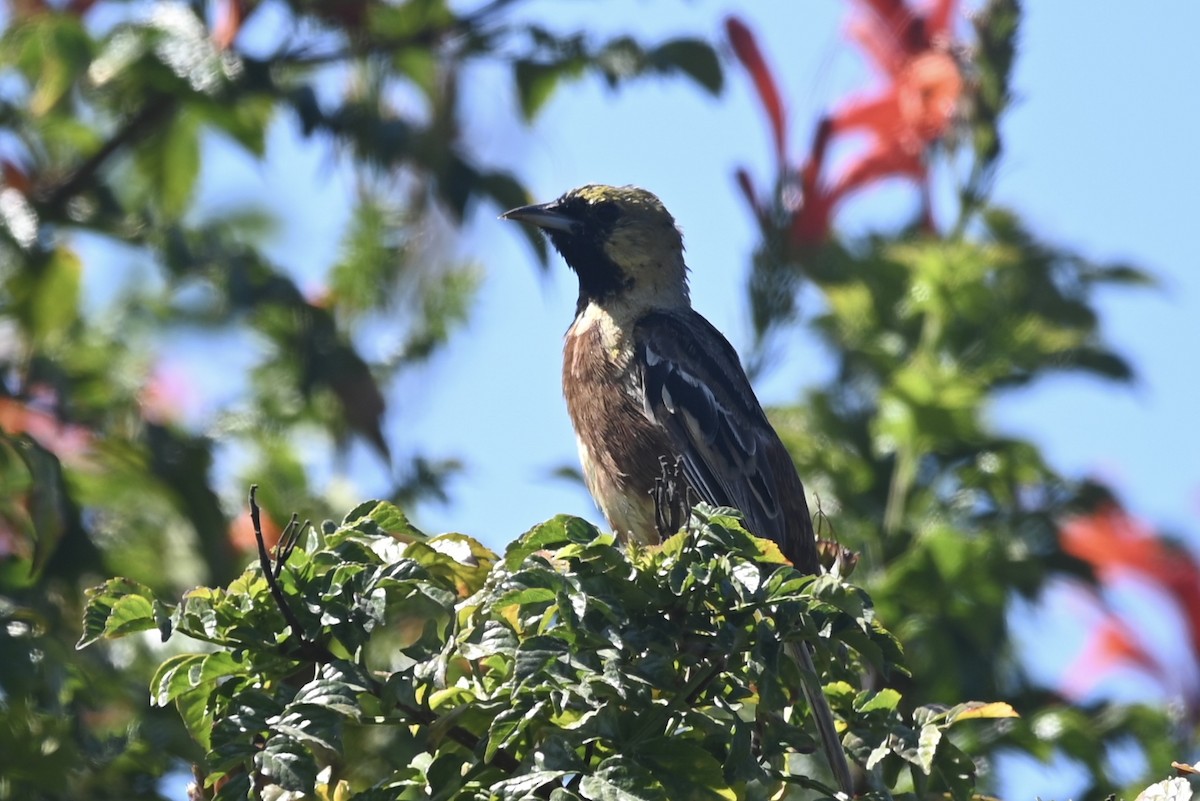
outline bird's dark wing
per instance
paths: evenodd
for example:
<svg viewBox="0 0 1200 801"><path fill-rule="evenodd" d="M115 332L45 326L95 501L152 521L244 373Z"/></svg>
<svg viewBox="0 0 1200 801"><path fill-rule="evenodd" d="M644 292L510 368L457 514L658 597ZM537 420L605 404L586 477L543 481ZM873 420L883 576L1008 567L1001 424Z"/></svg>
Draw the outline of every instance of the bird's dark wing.
<svg viewBox="0 0 1200 801"><path fill-rule="evenodd" d="M645 415L665 430L681 462L684 476L695 492L708 503L735 507L743 512L752 533L774 540L797 568L805 572L817 572L816 544L802 486L788 453L767 420L731 345L705 318L690 309L685 312L659 311L643 317L635 331Z"/></svg>

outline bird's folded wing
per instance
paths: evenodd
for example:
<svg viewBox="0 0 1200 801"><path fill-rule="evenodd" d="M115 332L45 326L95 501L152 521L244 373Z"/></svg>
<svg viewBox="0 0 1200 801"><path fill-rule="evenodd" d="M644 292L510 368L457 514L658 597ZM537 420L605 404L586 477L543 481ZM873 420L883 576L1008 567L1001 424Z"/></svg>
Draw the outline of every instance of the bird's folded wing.
<svg viewBox="0 0 1200 801"><path fill-rule="evenodd" d="M715 505L733 506L743 512L753 533L777 541L788 555L788 528L777 492L778 455L771 452L782 447L767 421L731 346L701 315L660 312L643 318L635 335L646 415L666 431L681 459L685 478L702 500ZM788 460L785 469L794 471Z"/></svg>

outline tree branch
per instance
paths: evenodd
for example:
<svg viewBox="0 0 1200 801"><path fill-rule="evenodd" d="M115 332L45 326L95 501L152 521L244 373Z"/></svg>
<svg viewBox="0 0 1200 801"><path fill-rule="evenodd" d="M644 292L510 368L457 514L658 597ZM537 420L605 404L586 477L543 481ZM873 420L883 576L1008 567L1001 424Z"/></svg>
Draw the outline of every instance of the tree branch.
<svg viewBox="0 0 1200 801"><path fill-rule="evenodd" d="M282 560L274 567L262 532L261 519L261 511L256 500L258 485L250 486L249 497L250 513L261 570L270 592L275 602L297 642L299 654L315 662L326 663L333 661L335 657L327 648L308 639L301 624L290 607L278 580L282 567ZM277 556L282 556L284 560L291 554L297 535L293 533L288 536L289 544L281 552L277 546Z"/></svg>
<svg viewBox="0 0 1200 801"><path fill-rule="evenodd" d="M493 0L473 12L455 20L444 26L417 31L409 35L395 38L362 41L346 49L320 53L306 53L299 50L281 52L270 58L270 63L294 66L319 66L375 54L387 54L410 47L421 46L428 47L441 38L459 33L481 23L518 0Z"/></svg>
<svg viewBox="0 0 1200 801"><path fill-rule="evenodd" d="M33 194L41 204L51 208L59 208L72 197L89 186L105 162L123 148L138 140L175 111L177 104L175 100L164 96L157 96L150 99L96 151L61 180L44 187L39 187Z"/></svg>

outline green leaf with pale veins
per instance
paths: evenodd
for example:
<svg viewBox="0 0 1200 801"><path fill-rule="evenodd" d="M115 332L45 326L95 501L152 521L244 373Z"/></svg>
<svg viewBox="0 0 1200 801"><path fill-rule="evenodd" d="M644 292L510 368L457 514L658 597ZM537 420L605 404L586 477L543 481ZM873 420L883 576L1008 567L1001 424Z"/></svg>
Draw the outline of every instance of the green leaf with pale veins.
<svg viewBox="0 0 1200 801"><path fill-rule="evenodd" d="M115 639L137 632L158 628L164 632L164 638L169 632L170 607L157 600L149 588L135 581L123 578L112 578L101 585L87 590L82 635L76 646L81 649L102 638Z"/></svg>
<svg viewBox="0 0 1200 801"><path fill-rule="evenodd" d="M506 567L510 570L517 570L527 557L538 551L552 549L574 543L584 543L594 541L601 534L596 528L583 519L567 515L560 515L535 527L509 546L504 557Z"/></svg>
<svg viewBox="0 0 1200 801"><path fill-rule="evenodd" d="M171 657L162 664L151 681L151 701L158 706L164 706L179 696L207 685L212 685L232 675L245 675L247 667L244 663L234 658L227 650L201 654L182 654Z"/></svg>
<svg viewBox="0 0 1200 801"><path fill-rule="evenodd" d="M920 730L917 753L917 764L926 775L932 773L936 753L943 736L943 731L941 727L934 725L925 725Z"/></svg>
<svg viewBox="0 0 1200 801"><path fill-rule="evenodd" d="M592 801L658 801L671 797L666 790L649 772L626 757L618 756L606 759L594 773L583 778L579 785L580 795Z"/></svg>

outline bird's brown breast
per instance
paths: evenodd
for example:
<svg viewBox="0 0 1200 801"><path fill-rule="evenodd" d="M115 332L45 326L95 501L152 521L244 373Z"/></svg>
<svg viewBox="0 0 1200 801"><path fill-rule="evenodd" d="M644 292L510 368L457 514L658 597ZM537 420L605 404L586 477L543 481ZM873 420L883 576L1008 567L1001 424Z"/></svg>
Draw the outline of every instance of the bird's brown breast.
<svg viewBox="0 0 1200 801"><path fill-rule="evenodd" d="M621 332L613 332L607 321L581 315L568 332L564 346L563 389L569 413L576 432L584 475L588 488L618 537L645 543L658 542L652 493L655 480L661 473L660 459L671 454L671 448L664 432L644 415L636 370L632 363L632 345L621 341Z"/></svg>

